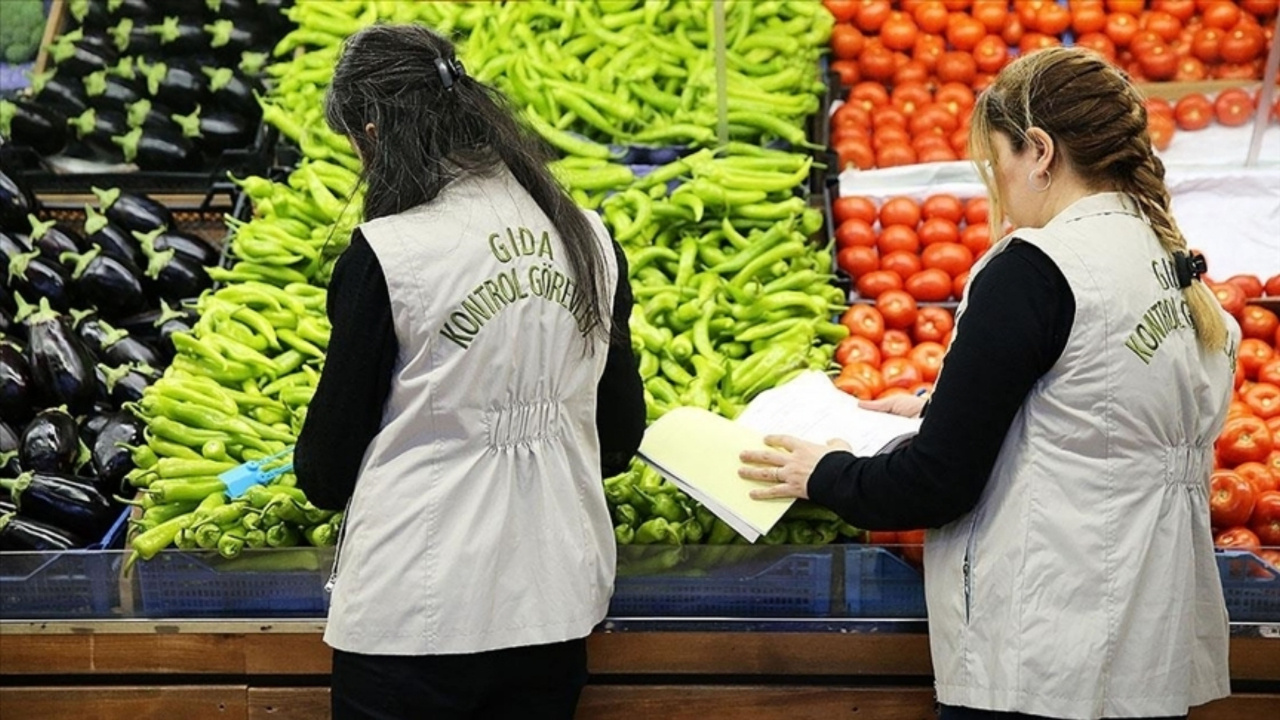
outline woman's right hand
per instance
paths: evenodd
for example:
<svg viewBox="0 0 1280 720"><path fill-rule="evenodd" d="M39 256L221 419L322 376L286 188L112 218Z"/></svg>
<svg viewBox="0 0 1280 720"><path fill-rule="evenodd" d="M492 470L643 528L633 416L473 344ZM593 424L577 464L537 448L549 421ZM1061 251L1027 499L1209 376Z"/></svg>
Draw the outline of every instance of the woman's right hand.
<svg viewBox="0 0 1280 720"><path fill-rule="evenodd" d="M927 396L921 396L900 394L876 400L859 402L859 406L865 409L880 412L885 412L911 418L919 417L927 400Z"/></svg>

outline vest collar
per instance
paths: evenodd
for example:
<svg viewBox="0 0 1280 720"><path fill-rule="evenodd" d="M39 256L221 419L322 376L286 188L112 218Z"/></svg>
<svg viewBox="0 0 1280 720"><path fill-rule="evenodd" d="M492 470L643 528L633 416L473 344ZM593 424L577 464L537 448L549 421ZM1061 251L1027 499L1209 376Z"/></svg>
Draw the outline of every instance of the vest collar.
<svg viewBox="0 0 1280 720"><path fill-rule="evenodd" d="M1051 226L1072 221L1091 216L1111 214L1126 214L1141 218L1141 213L1136 204L1126 193L1116 192L1102 192L1085 196L1071 204L1051 220L1047 226Z"/></svg>

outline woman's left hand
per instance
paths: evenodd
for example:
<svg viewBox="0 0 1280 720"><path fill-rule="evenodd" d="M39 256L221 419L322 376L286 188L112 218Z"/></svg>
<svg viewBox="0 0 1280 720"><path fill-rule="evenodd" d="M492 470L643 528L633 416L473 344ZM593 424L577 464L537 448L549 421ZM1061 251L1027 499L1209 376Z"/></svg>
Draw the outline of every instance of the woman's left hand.
<svg viewBox="0 0 1280 720"><path fill-rule="evenodd" d="M825 445L808 442L792 436L780 435L770 435L765 438L765 443L776 450L751 450L742 452L739 459L747 465L739 469L739 476L745 479L775 483L771 486L751 491L752 499L793 498L808 499L807 483L814 469L823 456L832 451L850 451L850 446L842 440L831 440Z"/></svg>

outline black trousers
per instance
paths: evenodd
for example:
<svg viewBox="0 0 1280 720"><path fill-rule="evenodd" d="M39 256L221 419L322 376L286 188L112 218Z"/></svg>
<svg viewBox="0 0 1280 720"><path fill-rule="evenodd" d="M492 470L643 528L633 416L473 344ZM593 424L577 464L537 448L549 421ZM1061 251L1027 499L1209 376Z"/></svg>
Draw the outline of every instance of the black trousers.
<svg viewBox="0 0 1280 720"><path fill-rule="evenodd" d="M1053 720L1048 718L1020 713L1012 713L983 710L952 706L940 705L939 720ZM1137 719L1138 720L1185 720L1187 715L1169 717Z"/></svg>
<svg viewBox="0 0 1280 720"><path fill-rule="evenodd" d="M519 718L533 720L572 720L587 677L586 640L582 639L562 643L514 648L464 655L404 656L363 655L334 650L331 706L333 720L502 720Z"/></svg>

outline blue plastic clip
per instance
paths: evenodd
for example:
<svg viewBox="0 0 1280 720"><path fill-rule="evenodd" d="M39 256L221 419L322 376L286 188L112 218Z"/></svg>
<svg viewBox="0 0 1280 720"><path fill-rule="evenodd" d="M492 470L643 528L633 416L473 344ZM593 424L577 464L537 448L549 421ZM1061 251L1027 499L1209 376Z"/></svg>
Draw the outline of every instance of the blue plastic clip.
<svg viewBox="0 0 1280 720"><path fill-rule="evenodd" d="M233 500L241 496L253 486L267 484L279 476L292 471L294 466L292 460L263 470L263 468L292 453L295 446L290 446L270 456L244 463L220 474L219 479L225 484L227 497Z"/></svg>

